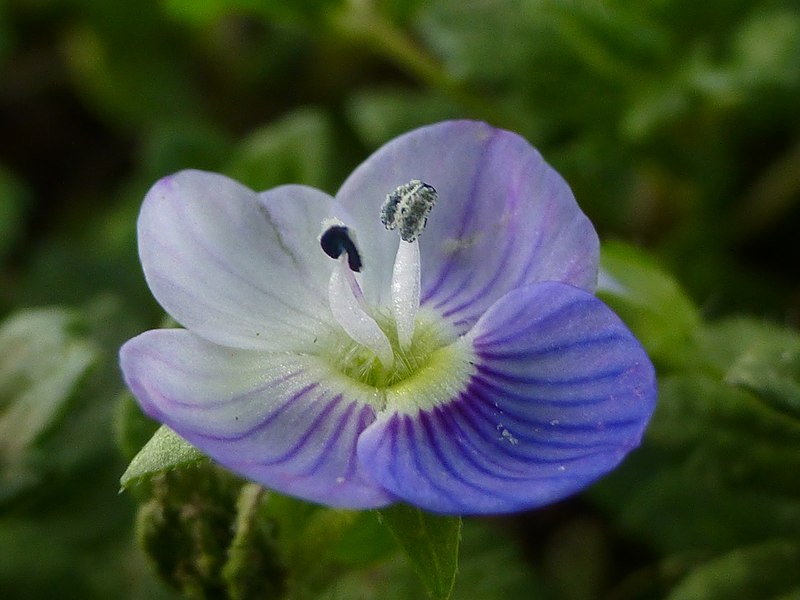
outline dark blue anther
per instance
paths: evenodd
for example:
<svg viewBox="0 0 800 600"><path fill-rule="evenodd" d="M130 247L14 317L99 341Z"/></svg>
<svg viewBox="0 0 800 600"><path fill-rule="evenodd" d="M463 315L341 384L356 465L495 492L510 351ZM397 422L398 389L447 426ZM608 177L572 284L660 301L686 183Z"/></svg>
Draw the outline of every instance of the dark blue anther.
<svg viewBox="0 0 800 600"><path fill-rule="evenodd" d="M332 258L336 259L340 257L343 253L347 253L348 265L352 272L360 272L362 266L362 262L359 253L347 227L340 225L332 225L321 234L320 241L321 247L326 254Z"/></svg>

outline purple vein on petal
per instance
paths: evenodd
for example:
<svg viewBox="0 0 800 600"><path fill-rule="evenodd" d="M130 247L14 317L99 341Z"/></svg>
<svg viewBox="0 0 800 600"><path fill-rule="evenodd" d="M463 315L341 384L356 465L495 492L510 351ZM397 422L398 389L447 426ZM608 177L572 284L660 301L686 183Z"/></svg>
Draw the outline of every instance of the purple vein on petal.
<svg viewBox="0 0 800 600"><path fill-rule="evenodd" d="M309 392L318 387L319 383L312 383L302 388L291 397L277 407L263 420L250 429L233 436L222 436L199 433L196 434L209 440L226 441L238 441L249 437L265 429L282 413L289 407ZM314 408L313 404L304 409L303 416Z"/></svg>
<svg viewBox="0 0 800 600"><path fill-rule="evenodd" d="M289 449L285 451L282 455L265 460L252 461L257 465L268 466L289 461L297 455L313 436L322 421L324 421L342 400L342 396L339 395L328 401L320 413L315 416L312 421L306 428L304 432ZM300 416L299 420L304 421L306 416L316 408L313 402L312 405L306 408Z"/></svg>
<svg viewBox="0 0 800 600"><path fill-rule="evenodd" d="M510 383L517 384L545 385L552 386L565 386L573 384L584 384L599 380L618 377L630 369L626 366L615 366L614 369L598 373L592 373L588 375L566 379L540 378L522 375L499 370L482 364L477 364L476 367L479 373L498 379L502 379Z"/></svg>
<svg viewBox="0 0 800 600"><path fill-rule="evenodd" d="M458 439L458 443L469 447L463 449L459 456L468 463L475 470L487 477L512 481L518 481L528 479L528 475L520 473L513 475L504 471L508 471L507 467L492 461L489 454L485 452L486 448L478 448L453 418L448 418L449 423L445 423L443 416L447 411L440 411L438 406L434 414L421 413L421 418L423 426L437 454L444 463L449 465L453 472L460 471L453 466L450 460L444 457L445 452L443 444L452 438L446 435L436 436L434 432L437 428L429 421L435 418L440 430L455 428L463 437ZM491 464L487 467L476 460L477 455ZM453 455L452 444L448 444L451 449L446 454ZM490 448L494 453L498 448ZM469 450L474 450L474 456ZM444 437L444 442L439 439Z"/></svg>
<svg viewBox="0 0 800 600"><path fill-rule="evenodd" d="M428 440L425 445L431 448L441 464L447 469L452 477L466 487L477 490L483 494L488 494L509 499L511 498L507 495L501 493L495 488L488 487L466 478L465 474L461 468L454 465L449 458L443 451L438 438L433 431L425 413L421 412L419 416L422 429L421 435ZM492 473L487 473L493 480L499 477ZM452 490L446 494L452 496Z"/></svg>
<svg viewBox="0 0 800 600"><path fill-rule="evenodd" d="M317 457L313 463L303 471L303 475L308 475L317 471L324 462L331 457L330 451L334 448L345 433L348 433L348 426L352 414L356 407L356 402L351 402L344 411L337 421L332 433L320 450Z"/></svg>
<svg viewBox="0 0 800 600"><path fill-rule="evenodd" d="M407 442L410 456L411 456L415 469L420 477L424 478L428 484L438 495L446 497L453 503L463 508L467 507L458 498L454 498L450 492L439 485L431 475L427 468L424 468L421 463L422 458L418 446L416 438L414 425L411 417L404 414L402 418L406 436L404 436Z"/></svg>
<svg viewBox="0 0 800 600"><path fill-rule="evenodd" d="M593 406L608 400L608 394L604 393L600 396L582 398L577 400L571 399L548 397L546 393L541 392L537 395L516 392L510 389L503 387L476 373L472 379L472 386L481 392L504 396L504 405L520 403L524 405L535 404L541 406L556 407L567 412L584 408L588 406ZM550 386L546 384L540 387L549 388Z"/></svg>
<svg viewBox="0 0 800 600"><path fill-rule="evenodd" d="M498 130L492 130L490 136L483 142L483 146L470 185L469 199L470 205L462 211L462 218L457 236L458 239L462 238L468 225L473 213L472 208L477 200L477 192L481 177L486 166L486 156L498 137ZM425 304L433 297L437 294L440 288L448 278L447 275L447 263L444 269L440 269L435 278L436 282L431 288L423 289L420 301L421 305ZM463 286L467 284L469 280L465 280L459 285Z"/></svg>

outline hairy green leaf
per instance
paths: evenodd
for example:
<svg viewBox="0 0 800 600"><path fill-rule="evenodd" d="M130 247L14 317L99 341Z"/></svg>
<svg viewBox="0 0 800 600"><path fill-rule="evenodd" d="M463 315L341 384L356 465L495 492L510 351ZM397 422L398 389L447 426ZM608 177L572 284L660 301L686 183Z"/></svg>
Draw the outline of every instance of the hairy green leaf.
<svg viewBox="0 0 800 600"><path fill-rule="evenodd" d="M136 456L132 460L120 479L120 483L123 489L128 489L134 484L163 472L172 470L178 467L195 464L207 460L203 454L166 426L162 425Z"/></svg>

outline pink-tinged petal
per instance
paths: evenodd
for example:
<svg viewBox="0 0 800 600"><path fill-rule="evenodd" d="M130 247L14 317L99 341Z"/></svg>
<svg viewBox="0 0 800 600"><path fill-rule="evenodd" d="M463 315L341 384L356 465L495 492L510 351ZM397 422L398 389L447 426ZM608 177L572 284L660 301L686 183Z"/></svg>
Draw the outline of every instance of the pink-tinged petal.
<svg viewBox="0 0 800 600"><path fill-rule="evenodd" d="M638 342L613 312L588 292L558 282L548 282L517 289L494 304L460 343L470 344L475 354L475 372L453 401L413 414L383 414L359 438L358 455L373 477L385 488L402 499L435 512L470 514L500 513L535 508L558 500L582 489L616 466L639 442L655 405L654 369Z"/></svg>
<svg viewBox="0 0 800 600"><path fill-rule="evenodd" d="M319 249L317 238L321 221L330 213L332 199L322 192L303 186L284 186L259 195L223 175L196 171L183 171L158 181L147 194L139 218L138 228L140 257L148 284L156 298L169 314L184 326L210 341L241 348L288 349L304 347L328 327L330 322L326 292L330 261Z"/></svg>
<svg viewBox="0 0 800 600"><path fill-rule="evenodd" d="M334 506L353 508L377 507L392 502L392 497L372 481L356 458L357 437L376 418L371 406L356 398L344 380L336 380L324 363L312 357L221 347L184 330L157 330L144 333L126 343L121 350L121 364L126 383L147 414L168 426L217 462L244 476L277 491Z"/></svg>
<svg viewBox="0 0 800 600"><path fill-rule="evenodd" d="M365 258L365 292L370 301L386 305L392 264L399 241L380 225L377 208L389 192L415 178L434 186L440 197L429 217L427 227L420 236L422 272L422 303L435 309L465 333L494 302L513 289L539 281L561 281L592 292L596 284L599 245L595 230L578 206L567 184L528 142L516 134L473 121L452 121L421 128L392 140L367 159L345 182L335 197L351 217Z"/></svg>

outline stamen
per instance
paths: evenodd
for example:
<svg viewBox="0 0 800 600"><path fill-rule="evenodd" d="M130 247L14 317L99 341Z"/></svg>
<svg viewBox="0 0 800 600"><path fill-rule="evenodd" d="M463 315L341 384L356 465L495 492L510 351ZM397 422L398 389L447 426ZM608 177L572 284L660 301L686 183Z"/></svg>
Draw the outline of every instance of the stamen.
<svg viewBox="0 0 800 600"><path fill-rule="evenodd" d="M414 180L400 186L388 195L381 208L381 221L388 231L399 227L400 238L408 243L414 241L424 228L427 222L427 217L438 198L438 194L433 187L419 180Z"/></svg>
<svg viewBox="0 0 800 600"><path fill-rule="evenodd" d="M371 315L362 291L355 274L361 267L360 255L347 228L340 224L322 223L326 227L320 238L320 244L326 253L337 260L329 281L329 305L334 318L351 338L372 351L387 370L394 365L394 354L388 338Z"/></svg>
<svg viewBox="0 0 800 600"><path fill-rule="evenodd" d="M401 239L394 263L392 281L392 308L395 319L399 343L404 350L410 348L420 303L420 254L418 238L427 223L428 214L438 199L438 194L432 186L418 180L413 180L399 187L388 195L381 208L381 221L388 230L398 229Z"/></svg>
<svg viewBox="0 0 800 600"><path fill-rule="evenodd" d="M348 263L351 270L356 272L360 272L362 265L361 258L349 229L337 220L331 219L323 222L323 231L320 237L320 243L321 247L326 254L332 258L339 258L343 253L347 253Z"/></svg>

